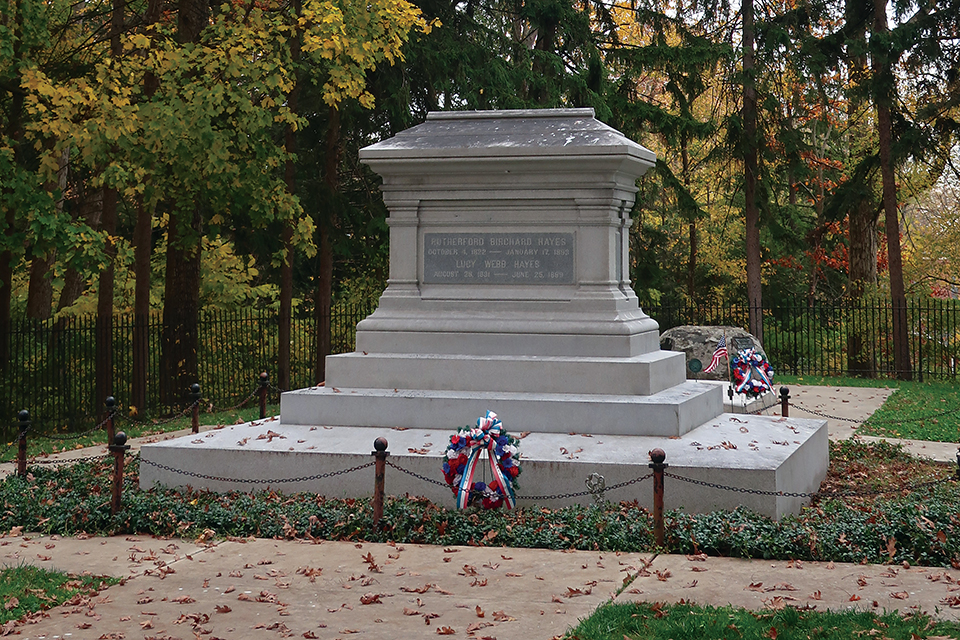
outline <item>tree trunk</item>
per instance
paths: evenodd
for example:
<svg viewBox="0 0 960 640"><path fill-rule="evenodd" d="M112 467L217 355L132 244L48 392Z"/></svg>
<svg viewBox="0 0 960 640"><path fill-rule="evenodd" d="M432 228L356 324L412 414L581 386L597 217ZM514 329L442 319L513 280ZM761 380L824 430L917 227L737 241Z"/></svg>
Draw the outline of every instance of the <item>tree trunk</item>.
<svg viewBox="0 0 960 640"><path fill-rule="evenodd" d="M696 298L696 271L698 256L698 242L695 212L690 212L690 219L688 223L689 243L689 252L687 281L688 297L692 303ZM685 188L689 192L691 183L689 165L689 158L687 137L684 134L681 138L681 156L682 180ZM699 321L694 317L695 324ZM696 304L693 309L697 309Z"/></svg>
<svg viewBox="0 0 960 640"><path fill-rule="evenodd" d="M49 319L51 315L53 292L51 270L55 261L56 251L49 251L41 255L31 258L29 284L26 314L28 318L39 320Z"/></svg>
<svg viewBox="0 0 960 640"><path fill-rule="evenodd" d="M147 405L149 378L149 339L152 237L153 209L144 205L142 198L137 200L137 214L133 237L134 253L135 291L131 390L130 405L142 411ZM160 0L150 0L144 15L145 26L150 31L158 19L160 12ZM158 88L158 81L153 73L147 72L144 77L144 95L149 100Z"/></svg>
<svg viewBox="0 0 960 640"><path fill-rule="evenodd" d="M197 353L198 347L200 264L202 245L201 227L202 223L201 206L198 202L191 210L171 211L168 224L162 336L161 371L161 404L170 408L180 406L192 384L199 382ZM196 42L209 19L209 6L207 0L178 0L178 41L183 44Z"/></svg>
<svg viewBox="0 0 960 640"><path fill-rule="evenodd" d="M4 373L8 370L10 358L10 340L12 329L11 307L12 299L12 281L14 254L13 250L14 240L15 210L10 206L4 213L4 236L3 250L0 254L0 373ZM19 164L22 159L22 151L21 147L23 134L22 121L24 106L24 94L19 91L13 91L7 118L6 135L13 147L14 163ZM12 62L14 66L20 63L22 54L22 26L23 16L20 0L13 0L13 41ZM0 187L4 189L9 188L5 185Z"/></svg>
<svg viewBox="0 0 960 640"><path fill-rule="evenodd" d="M315 305L316 344L315 377L317 384L325 380L325 357L330 354L332 345L331 320L333 269L333 255L331 235L337 224L336 203L338 188L338 174L340 155L340 114L336 107L330 107L329 112L329 121L326 142L325 172L324 179L331 202L326 219L320 223L319 271Z"/></svg>
<svg viewBox="0 0 960 640"><path fill-rule="evenodd" d="M848 273L850 280L847 297L854 309L863 304L863 295L877 284L877 237L876 233L877 209L869 197L864 197L848 215L849 257ZM869 347L875 336L865 322L855 322L852 326L848 326L847 345L848 375L869 378L877 377L876 363Z"/></svg>
<svg viewBox="0 0 960 640"><path fill-rule="evenodd" d="M32 319L43 320L49 319L51 315L53 296L52 277L51 270L56 259L56 250L50 250L41 255L35 255L31 260L31 265L27 307L27 316ZM45 186L51 197L57 199L56 210L62 213L64 204L64 193L66 189L69 169L69 146L65 146L60 156L56 183L51 181Z"/></svg>
<svg viewBox="0 0 960 640"><path fill-rule="evenodd" d="M743 126L746 263L747 295L749 310L749 331L763 343L761 264L759 228L759 210L757 200L758 167L757 114L758 108L757 103L754 46L754 13L753 0L745 0L742 4L743 26Z"/></svg>
<svg viewBox="0 0 960 640"><path fill-rule="evenodd" d="M140 200L137 206L137 217L133 236L134 252L135 290L132 365L131 395L129 404L141 410L145 408L147 403L149 360L149 332L152 236L152 213Z"/></svg>
<svg viewBox="0 0 960 640"><path fill-rule="evenodd" d="M893 324L894 369L899 380L912 380L910 359L907 307L903 277L896 182L892 154L892 127L891 108L894 79L891 64L885 57L885 53L874 51L873 65L875 86L879 87L875 96L880 167L882 179L883 206L887 244ZM874 0L874 35L888 32L886 12L886 0Z"/></svg>
<svg viewBox="0 0 960 640"><path fill-rule="evenodd" d="M107 397L113 395L113 345L112 340L115 269L114 264L116 249L110 238L115 234L117 219L117 206L118 196L116 190L104 187L103 194L102 230L108 238L105 244L106 257L109 262L108 266L101 272L98 282L98 296L95 337L96 341L96 357L95 368L96 388L95 407L100 407Z"/></svg>
<svg viewBox="0 0 960 640"><path fill-rule="evenodd" d="M281 390L291 390L291 347L294 249L293 244L293 220L286 220L284 224L281 240L284 257L281 265L280 284L280 310L278 322L278 343L277 384ZM284 177L288 193L296 196L296 166L294 158L288 157L285 163ZM298 113L300 88L300 80L297 76L294 86L287 97L287 106L294 114ZM292 157L297 151L295 130L292 125L288 125L285 131L285 149ZM291 42L291 53L295 68L300 62L300 41L298 32ZM295 1L294 8L296 16L300 17L301 5Z"/></svg>
<svg viewBox="0 0 960 640"><path fill-rule="evenodd" d="M164 296L161 367L161 404L170 408L181 406L191 385L199 381L197 352L198 343L200 261L201 253L199 232L201 216L199 206L194 208L191 223L179 222L171 215L167 233L168 240Z"/></svg>

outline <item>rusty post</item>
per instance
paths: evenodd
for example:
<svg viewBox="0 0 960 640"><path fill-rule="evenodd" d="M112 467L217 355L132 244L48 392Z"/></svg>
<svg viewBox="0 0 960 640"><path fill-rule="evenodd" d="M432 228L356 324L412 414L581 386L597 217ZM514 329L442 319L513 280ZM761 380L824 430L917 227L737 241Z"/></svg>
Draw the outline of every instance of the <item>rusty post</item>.
<svg viewBox="0 0 960 640"><path fill-rule="evenodd" d="M375 481L373 501L373 511L374 527L379 528L381 520L383 516L383 507L385 484L385 473L386 459L389 454L387 450L388 443L386 439L382 437L378 437L374 442L374 450L372 454L375 458Z"/></svg>
<svg viewBox="0 0 960 640"><path fill-rule="evenodd" d="M17 474L22 477L26 477L26 465L27 443L26 434L30 427L30 418L28 410L23 410L18 413L19 425L19 442L17 462Z"/></svg>
<svg viewBox="0 0 960 640"><path fill-rule="evenodd" d="M784 386L780 388L781 408L781 416L785 418L789 417L789 388Z"/></svg>
<svg viewBox="0 0 960 640"><path fill-rule="evenodd" d="M653 511L655 544L660 548L663 548L665 535L663 518L664 504L664 469L669 466L664 463L665 457L665 452L659 448L654 448L649 454L651 461L648 465L653 471L654 497Z"/></svg>
<svg viewBox="0 0 960 640"><path fill-rule="evenodd" d="M127 438L124 432L120 432L115 435L111 445L107 446L110 452L114 457L115 463L112 491L111 513L115 515L121 508L121 500L123 480L124 460L124 456L131 446L126 444Z"/></svg>
<svg viewBox="0 0 960 640"><path fill-rule="evenodd" d="M259 393L260 420L266 418L266 410L269 380L269 374L265 371L260 374L259 379L260 384Z"/></svg>
<svg viewBox="0 0 960 640"><path fill-rule="evenodd" d="M199 433L199 406L201 397L200 386L198 383L193 383L190 388L190 393L193 404L192 407L192 433Z"/></svg>
<svg viewBox="0 0 960 640"><path fill-rule="evenodd" d="M105 404L107 412L107 416L105 424L107 433L107 442L108 446L114 441L115 431L115 410L116 402L114 396L108 396L105 401Z"/></svg>

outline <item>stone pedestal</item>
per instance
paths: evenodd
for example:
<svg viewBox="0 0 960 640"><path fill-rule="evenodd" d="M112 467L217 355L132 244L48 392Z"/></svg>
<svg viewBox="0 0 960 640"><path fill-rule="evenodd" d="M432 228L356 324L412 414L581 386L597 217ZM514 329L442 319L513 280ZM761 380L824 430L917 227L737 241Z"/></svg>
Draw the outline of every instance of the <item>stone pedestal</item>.
<svg viewBox="0 0 960 640"><path fill-rule="evenodd" d="M414 426L449 429L492 407L501 413L509 406L511 420L529 430L568 433L571 423L592 423L591 432L678 436L722 412L722 394L712 387L685 384L683 354L660 350L658 325L641 310L629 281L628 238L637 179L656 162L652 153L594 118L591 109L432 113L423 124L361 151L361 159L383 177L382 191L390 213L390 278L377 310L357 326L357 352L327 358L325 387L284 394L281 403L284 423L353 426Z"/></svg>

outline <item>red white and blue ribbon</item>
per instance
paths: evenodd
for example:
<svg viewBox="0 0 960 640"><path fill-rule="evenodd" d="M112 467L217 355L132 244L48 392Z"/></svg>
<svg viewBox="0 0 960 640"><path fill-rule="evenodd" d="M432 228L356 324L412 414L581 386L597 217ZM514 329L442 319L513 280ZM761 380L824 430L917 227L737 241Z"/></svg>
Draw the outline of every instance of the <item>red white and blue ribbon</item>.
<svg viewBox="0 0 960 640"><path fill-rule="evenodd" d="M468 433L470 451L467 462L458 486L456 503L458 508L466 508L469 504L475 476L482 452L486 451L490 467L494 480L503 490L504 499L508 508L512 509L515 505L516 500L511 480L505 477L500 468L495 451L497 440L503 430L502 423L492 411L487 411L485 416L477 419L477 426Z"/></svg>

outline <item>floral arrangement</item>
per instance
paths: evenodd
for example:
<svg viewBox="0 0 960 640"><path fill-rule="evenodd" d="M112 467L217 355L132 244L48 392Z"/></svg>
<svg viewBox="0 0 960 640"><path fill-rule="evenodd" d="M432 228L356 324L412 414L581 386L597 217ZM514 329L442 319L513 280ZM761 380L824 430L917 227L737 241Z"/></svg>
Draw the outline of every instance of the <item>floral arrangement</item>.
<svg viewBox="0 0 960 640"><path fill-rule="evenodd" d="M521 471L519 463L519 440L507 433L494 412L487 411L485 416L477 419L476 427L461 427L456 434L451 436L442 468L445 480L457 497L457 508L463 508L478 502L485 509L495 509L506 503L507 509L515 506L515 482ZM482 451L486 451L493 478L488 482L474 481Z"/></svg>
<svg viewBox="0 0 960 640"><path fill-rule="evenodd" d="M774 370L761 354L754 349L747 349L740 352L731 362L734 386L736 392L755 398L768 391L772 391L773 387Z"/></svg>

